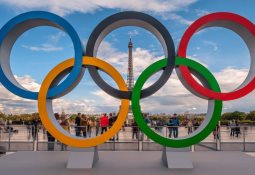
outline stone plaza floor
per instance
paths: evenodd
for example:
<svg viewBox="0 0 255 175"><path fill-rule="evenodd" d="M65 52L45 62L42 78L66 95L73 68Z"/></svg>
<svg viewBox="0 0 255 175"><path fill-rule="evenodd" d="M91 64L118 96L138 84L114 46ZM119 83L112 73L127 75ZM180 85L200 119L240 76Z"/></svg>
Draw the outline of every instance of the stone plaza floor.
<svg viewBox="0 0 255 175"><path fill-rule="evenodd" d="M254 175L255 169L255 157L254 153L234 152L227 152L219 151L217 152L194 152L191 156L193 161L194 169L190 170L175 170L164 167L161 161L161 152L99 152L99 160L93 169L81 169L77 170L70 169L66 169L66 165L69 153L70 152L20 152L0 157L0 174L3 175L121 175L166 175L224 175Z"/></svg>

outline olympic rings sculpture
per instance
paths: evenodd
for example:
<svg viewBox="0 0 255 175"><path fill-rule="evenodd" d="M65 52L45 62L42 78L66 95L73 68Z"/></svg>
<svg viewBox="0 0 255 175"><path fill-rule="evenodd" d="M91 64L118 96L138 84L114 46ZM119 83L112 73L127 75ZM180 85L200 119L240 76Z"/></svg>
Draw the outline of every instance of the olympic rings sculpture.
<svg viewBox="0 0 255 175"><path fill-rule="evenodd" d="M238 99L250 93L255 87L255 45L255 25L245 18L236 14L225 12L219 12L206 15L200 18L188 27L183 36L176 54L174 44L171 36L167 29L155 18L144 13L131 11L118 13L108 17L98 24L91 34L88 41L85 52L78 35L71 25L63 18L48 12L36 11L21 14L13 18L2 27L0 31L0 81L4 87L16 95L24 98L38 101L38 109L42 122L48 131L58 140L65 144L75 147L91 147L96 146L105 142L116 134L121 128L127 116L130 101L131 99L134 117L140 129L150 138L156 142L164 146L177 148L186 147L198 143L207 137L215 127L220 118L222 110L222 101ZM95 82L99 87L111 96L121 99L121 107L116 121L112 127L106 132L101 135L94 138L86 139L74 136L65 131L58 123L54 116L52 106L52 99L61 97L70 92L80 81L84 73L86 68ZM148 97L158 91L169 79L174 68L179 78L184 86L195 95L208 100L208 108L206 116L201 126L194 132L190 135L175 139L163 137L152 130L144 121L140 106L140 99ZM31 92L18 83L11 71L10 64L10 58L11 50L18 37L22 35L25 31L37 26L51 26L61 29L69 35L73 43L75 52L74 57L67 60L61 63L51 70L43 81L39 92ZM202 29L215 26L229 29L235 32L243 39L249 48L251 59L251 65L247 78L237 89L232 92L221 92L218 82L209 70L198 62L187 58L186 53L189 41L194 34ZM156 36L160 42L164 50L165 58L154 63L144 70L138 78L135 84L132 92L128 91L126 84L119 72L109 64L102 60L96 57L98 48L101 42L107 34L116 29L124 26L137 26L146 29ZM119 90L114 88L107 84L99 74L98 69L103 71L112 77L118 86ZM143 85L149 77L162 69L163 72L158 80L153 84L147 88L143 89ZM201 83L200 85L192 76L193 74ZM61 82L64 76L67 76L65 80Z"/></svg>

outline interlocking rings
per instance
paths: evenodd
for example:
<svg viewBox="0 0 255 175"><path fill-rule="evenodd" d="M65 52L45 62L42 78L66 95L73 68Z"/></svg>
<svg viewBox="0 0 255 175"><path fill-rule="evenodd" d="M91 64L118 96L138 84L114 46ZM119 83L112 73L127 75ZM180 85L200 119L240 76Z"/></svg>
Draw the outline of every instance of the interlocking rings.
<svg viewBox="0 0 255 175"><path fill-rule="evenodd" d="M174 139L170 139L163 137L152 130L145 122L141 112L140 105L139 100L140 102L140 95L141 89L148 78L155 73L167 65L166 60L160 60L150 66L145 70L142 73L139 77L134 87L132 97L132 109L137 123L139 127L147 136L156 142L162 145L170 147L184 147L192 145L198 143L207 137L215 127L217 123L220 118L222 109L222 101L214 100L209 100L207 114L204 121L200 127L194 132L190 135L183 138ZM195 75L205 86L209 85L209 89L210 88L217 92L220 92L220 88L216 80L213 75L209 72L207 68L196 62L191 60L177 57L176 62L176 66L187 66L193 70Z"/></svg>
<svg viewBox="0 0 255 175"><path fill-rule="evenodd" d="M186 51L188 43L192 36L192 35L201 30L208 27L223 27L231 30L235 32L244 40L248 47L250 52L251 59L251 63L249 72L245 80L235 91L226 93L217 92L208 89L202 86L198 83L195 80L191 75L187 67L181 66L179 68L180 71L177 72L181 80L187 89L191 91L198 96L207 99L209 98L221 100L232 100L243 97L252 91L255 87L255 71L254 73L255 67L255 28L254 24L245 18L235 14L223 12L219 13L214 13L204 16L197 20L187 29L182 38L179 47L178 52L178 56L182 57L186 57Z"/></svg>
<svg viewBox="0 0 255 175"><path fill-rule="evenodd" d="M198 143L207 137L215 127L220 118L222 109L222 101L227 100L233 100L246 95L252 91L255 87L255 25L248 20L236 14L223 12L210 14L200 18L191 25L187 30L181 40L177 55L175 56L174 45L171 36L165 27L156 19L146 14L138 12L122 12L111 16L102 21L95 29L89 38L84 57L80 39L70 24L62 18L52 13L40 12L30 12L22 14L14 18L4 25L0 31L0 81L8 90L15 94L24 98L38 100L38 110L42 121L47 130L58 140L68 145L76 147L92 147L103 143L116 134L120 129L124 122L127 115L130 101L131 99L134 117L141 130L150 138L163 146L180 148L189 146ZM107 93L114 97L121 99L121 106L117 120L114 125L108 131L97 137L88 139L84 139L70 135L59 125L53 115L52 103L52 99L62 96L69 92L79 83L86 68L89 69L90 74L97 85ZM140 107L140 98L144 98L153 94L161 88L169 78L172 72L175 67L178 76L185 87L195 95L208 100L208 107L207 114L202 125L193 134L183 137L175 139L171 139L160 136L145 124ZM71 37L75 50L75 55L73 59L69 59L61 63L51 70L42 83L39 93L26 90L15 80L10 68L10 52L13 45L16 40L22 33L31 28L44 25L56 27L64 31ZM186 51L189 41L194 33L204 28L212 26L218 26L230 29L237 33L246 43L249 49L251 57L251 65L249 73L246 79L238 89L232 92L226 93L222 93L216 79L209 70L197 62L186 58ZM165 58L150 65L138 78L135 84L133 91L129 92L125 83L119 72L113 67L107 63L95 57L100 43L108 33L117 28L129 25L142 27L153 33L159 40L165 52ZM119 90L112 87L103 80L98 73L99 68L111 76L117 83ZM148 78L160 70L164 70L159 79L151 86L142 90L144 84ZM196 82L191 73L199 79L202 85ZM65 75L69 76L59 85L59 83Z"/></svg>
<svg viewBox="0 0 255 175"><path fill-rule="evenodd" d="M111 16L107 18L100 23L98 25L94 30L90 36L87 44L86 53L87 56L96 56L98 47L105 36L112 31L118 28L125 26L137 26L146 29L156 36L160 42L164 50L165 56L168 61L166 66L164 67L163 72L159 79L155 83L149 87L141 91L141 98L147 97L151 95L161 88L166 82L169 78L171 74L174 67L175 53L173 41L171 36L166 28L157 20L151 16L143 13L137 12L122 12ZM123 98L127 99L131 99L131 92L122 92L115 89L107 84L101 77L96 69L90 66L89 71L91 76L98 86L110 95L121 99Z"/></svg>
<svg viewBox="0 0 255 175"><path fill-rule="evenodd" d="M82 58L83 54L82 45L78 35L71 25L67 21L60 17L54 14L46 12L39 11L35 11L22 14L17 16L4 25L0 31L0 67L0 81L8 90L17 95L24 98L30 99L37 100L38 96L38 92L32 92L27 90L18 83L14 77L10 68L10 55L12 47L19 36L26 31L32 28L39 26L50 26L58 28L62 30L67 33L70 37L73 43L75 51L75 63L70 73L66 79L62 83L55 87L49 90L48 97L55 98L63 95L67 93L71 90L74 85L78 83L77 80L82 77L83 70L82 69Z"/></svg>
<svg viewBox="0 0 255 175"><path fill-rule="evenodd" d="M121 99L121 107L116 121L114 125L106 132L101 135L94 138L84 139L77 137L73 136L63 129L58 123L54 116L52 108L52 100L48 100L47 97L48 90L56 77L60 74L71 68L74 64L74 59L70 59L61 63L51 70L44 80L41 86L38 97L38 109L42 122L48 131L58 140L62 142L71 146L78 147L90 147L98 145L103 143L108 140L116 134L121 128L125 121L128 112L129 106L129 100L125 99ZM83 57L83 66L94 66L102 70L114 79L121 91L128 91L127 87L122 77L117 70L107 63L101 60L95 58L89 57Z"/></svg>

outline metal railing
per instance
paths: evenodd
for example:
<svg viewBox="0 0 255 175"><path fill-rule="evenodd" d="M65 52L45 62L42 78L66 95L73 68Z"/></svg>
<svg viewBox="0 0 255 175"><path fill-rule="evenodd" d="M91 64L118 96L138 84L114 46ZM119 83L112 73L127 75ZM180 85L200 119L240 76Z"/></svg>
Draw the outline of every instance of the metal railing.
<svg viewBox="0 0 255 175"><path fill-rule="evenodd" d="M37 127L29 125L30 126L22 125L11 125L9 126L1 126L0 133L0 152L29 151L61 151L70 150L70 147L66 146L58 141L56 140L50 142L46 130L41 126L37 126ZM231 129L225 126L221 126L219 132L215 139L213 133L200 143L192 146L190 150L199 151L255 151L255 127L250 126L240 127L240 132L237 138L237 135L231 136ZM159 151L164 150L162 146L154 142L145 135L137 128L135 130L131 127L123 127L115 138L111 139L105 143L98 146L98 150L119 151ZM94 137L101 133L102 127L79 127L80 134L79 136L85 139L89 137ZM166 126L157 126L151 128L159 134L165 137L169 137L171 130ZM178 137L184 136L188 134L188 129L184 127L178 127ZM77 127L73 126L70 126L70 133L73 135L77 135Z"/></svg>

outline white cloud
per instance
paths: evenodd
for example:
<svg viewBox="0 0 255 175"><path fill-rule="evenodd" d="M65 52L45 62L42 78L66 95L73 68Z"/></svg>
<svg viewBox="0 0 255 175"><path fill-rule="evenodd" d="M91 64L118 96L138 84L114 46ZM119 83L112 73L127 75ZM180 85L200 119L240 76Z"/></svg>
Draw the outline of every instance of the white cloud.
<svg viewBox="0 0 255 175"><path fill-rule="evenodd" d="M66 36L66 33L62 31L59 32L54 35L50 35L48 39L48 43L51 43L55 45L58 44L58 43L62 38Z"/></svg>
<svg viewBox="0 0 255 175"><path fill-rule="evenodd" d="M28 49L32 51L39 51L48 52L59 51L63 50L63 47L57 47L51 44L43 44L39 46L34 46L22 45L22 47Z"/></svg>
<svg viewBox="0 0 255 175"><path fill-rule="evenodd" d="M116 99L117 98L112 97L102 90L98 90L94 92L93 93L93 94L103 99L103 102L105 106L110 106L118 108L118 107L120 104L120 100Z"/></svg>
<svg viewBox="0 0 255 175"><path fill-rule="evenodd" d="M39 85L31 76L27 75L23 76L24 77L20 77L16 75L14 76L19 83L25 88L31 91L35 91L33 92L39 91L40 87L40 83Z"/></svg>
<svg viewBox="0 0 255 175"><path fill-rule="evenodd" d="M172 112L182 113L188 111L191 113L196 113L205 112L207 108L207 101L203 99L199 98L192 94L182 85L175 72L174 71L167 83L155 94L141 101L141 106L144 112L161 113L174 113ZM64 99L62 98L54 100L53 107L55 112L60 112L63 110L67 113L74 113L78 112L95 113L110 112L117 111L121 101L108 95L102 90L96 90L93 94L101 100L89 99L84 98L78 99ZM0 111L7 113L24 113L37 112L37 101L29 100L19 97L13 94L0 85ZM220 84L222 91L226 92L232 90L240 85L247 75L247 70L245 69L227 68L219 72L213 73ZM228 102L224 102L224 111L235 111L233 110L248 111L253 110L255 94L253 91L252 93L243 98ZM34 81L34 79L29 76L21 77L16 77L19 82L28 89L36 91L39 89L40 85ZM150 84L154 81L148 80L148 84Z"/></svg>
<svg viewBox="0 0 255 175"><path fill-rule="evenodd" d="M216 78L221 86L222 91L231 91L235 89L240 86L245 79L248 73L248 69L241 69L229 67L227 67L219 72L215 73L214 74Z"/></svg>
<svg viewBox="0 0 255 175"><path fill-rule="evenodd" d="M197 97L189 92L181 83L175 72L173 72L170 78L166 84L156 93L154 95L142 100L141 105L144 112L160 113L164 112L167 113L171 113L175 112L182 113L188 111L191 113L195 113L206 112L207 108L207 100L202 99ZM222 91L228 92L236 88L240 85L247 75L248 69L240 69L228 67L218 72L213 72L221 87ZM134 51L134 66L136 77L140 75L141 71L143 70L151 64L157 59L149 50L142 49L137 47ZM233 111L235 110L248 111L253 109L253 104L255 93L252 93L243 98L228 102L224 102L224 111ZM113 62L109 62L115 67L116 67L122 71L126 71L125 64L127 64L127 54L120 52L115 48L113 48L108 42L108 50L114 55L114 59L109 59ZM94 94L101 98L105 101L108 101L116 105L111 97L105 95L105 92L100 90ZM153 83L159 76L149 79L144 87L146 87ZM206 67L209 66L205 64L198 61ZM119 67L120 61L123 65ZM191 58L197 61L197 59ZM104 51L107 53L107 50Z"/></svg>
<svg viewBox="0 0 255 175"><path fill-rule="evenodd" d="M63 110L67 113L74 113L78 112L87 113L101 113L106 111L111 112L118 110L120 104L119 100L116 100L115 98L108 95L103 92L95 91L94 94L98 94L99 96L103 95L104 97L108 97L108 99L100 101L96 101L95 99L88 99L84 98L78 99L71 99L59 98L53 100L53 112L62 112ZM0 112L11 114L16 114L27 113L38 112L37 105L37 100L30 100L16 96L9 91L2 85L0 83ZM40 84L36 83L35 79L28 75L21 77L15 75L16 80L25 88L31 91L38 92L40 88Z"/></svg>
<svg viewBox="0 0 255 175"><path fill-rule="evenodd" d="M204 44L208 46L211 46L212 47L214 51L218 51L218 47L217 43L210 41L203 41Z"/></svg>
<svg viewBox="0 0 255 175"><path fill-rule="evenodd" d="M98 52L98 57L106 61L114 66L119 72L125 76L126 76L127 72L128 64L128 47L126 52L122 52L113 47L109 42L103 41L99 47ZM137 78L143 70L149 66L152 63L164 57L158 57L154 55L148 50L141 48L134 48L133 53L134 76L135 77Z"/></svg>
<svg viewBox="0 0 255 175"><path fill-rule="evenodd" d="M20 113L35 112L36 110L36 105L35 101L25 99L17 96L13 94L0 84L0 107L1 105L0 109L2 112L16 114L16 113ZM40 87L41 86L37 83L36 83L34 79L27 75L23 77L15 76L16 80L26 88L32 91L37 91Z"/></svg>
<svg viewBox="0 0 255 175"><path fill-rule="evenodd" d="M71 113L81 112L82 113L90 113L97 112L97 109L95 105L95 101L93 100L86 99L68 100L61 98L53 100L53 110L54 112L58 112L65 111L65 112L70 114Z"/></svg>
<svg viewBox="0 0 255 175"><path fill-rule="evenodd" d="M189 20L185 18L182 16L178 15L174 13L170 13L166 14L166 13L162 15L163 19L166 20L170 20L168 19L178 21L180 23L185 25L189 25L188 26L194 22L193 20Z"/></svg>
<svg viewBox="0 0 255 175"><path fill-rule="evenodd" d="M197 97L189 92L181 83L176 74L177 73L173 73L167 83L156 93L152 96L142 100L141 106L144 112L161 113L175 113L173 112L182 113L188 111L191 113L197 113L206 112L207 108L207 100L202 99ZM221 87L222 92L229 92L239 87L247 75L247 69L227 68L217 72L213 72ZM249 111L254 110L254 104L255 92L251 92L251 93L242 98L230 101L223 102L224 106L223 112L234 111L236 110L248 112Z"/></svg>
<svg viewBox="0 0 255 175"><path fill-rule="evenodd" d="M142 100L141 105L144 112L163 113L161 112L170 113L176 112L181 113L188 111L195 113L205 112L207 108L207 101L203 99L199 98L192 94L182 85L175 72L173 72L170 78L164 86L156 93L154 95ZM91 113L118 110L121 101L108 95L102 90L97 90L92 93L98 98L92 99L88 99L84 98L67 100L62 98L54 100L54 111L60 112L63 108L67 113L82 112ZM36 101L27 100L16 96L11 93L2 86L0 86L0 110L9 113L18 113L33 112L37 111ZM247 75L248 70L228 67L218 72L213 72L221 87L222 91L227 92L236 88L240 85ZM101 59L104 59L115 67L121 72L126 73L127 67L127 52L122 52L115 48L109 43L103 42L99 49L99 53ZM136 77L139 76L142 71L160 57L156 57L148 50L137 48L134 51L134 70ZM253 91L252 93L243 98L228 102L224 102L224 111L232 111L236 110L245 111L253 110L255 94ZM30 90L38 91L40 84L36 83L32 77L28 76L20 77L16 76L17 79L22 85ZM146 83L145 87L153 83L159 76L154 76Z"/></svg>
<svg viewBox="0 0 255 175"><path fill-rule="evenodd" d="M195 11L197 16L199 17L204 16L210 13L209 11L200 9L196 9Z"/></svg>
<svg viewBox="0 0 255 175"><path fill-rule="evenodd" d="M32 0L34 1L28 0L1 0L0 4L5 5L9 5L10 8L14 8L22 11L27 10L45 10L56 13L63 16L76 12L86 13L90 13L94 12L103 8L111 9L128 10L145 11L149 12L158 13L172 12L180 10L196 2L197 0L152 0L121 0L123 1L115 0L75 0L60 0L62 1L54 0L43 0L45 1L37 0Z"/></svg>
<svg viewBox="0 0 255 175"><path fill-rule="evenodd" d="M192 59L192 60L196 61L202 65L207 68L210 67L204 62L200 60L202 59L198 59L198 55L196 54L194 54L191 56L188 55L187 57L188 59Z"/></svg>
<svg viewBox="0 0 255 175"><path fill-rule="evenodd" d="M64 32L60 31L53 35L49 35L48 38L46 42L38 46L23 45L21 45L22 47L32 51L38 51L49 52L60 51L64 50L64 48L59 46L57 46L59 42L62 38L66 36L66 34Z"/></svg>
<svg viewBox="0 0 255 175"><path fill-rule="evenodd" d="M139 34L138 30L134 29L135 30L129 31L130 38L131 37L139 35Z"/></svg>

